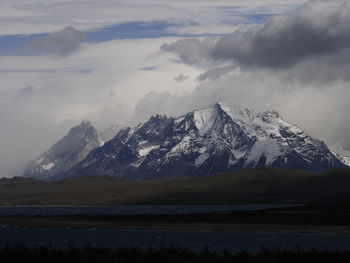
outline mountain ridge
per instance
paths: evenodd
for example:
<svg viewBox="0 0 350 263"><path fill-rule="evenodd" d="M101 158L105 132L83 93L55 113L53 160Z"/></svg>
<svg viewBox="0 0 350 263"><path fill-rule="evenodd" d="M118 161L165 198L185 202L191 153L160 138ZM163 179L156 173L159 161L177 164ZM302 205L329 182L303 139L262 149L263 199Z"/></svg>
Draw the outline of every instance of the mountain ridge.
<svg viewBox="0 0 350 263"><path fill-rule="evenodd" d="M267 166L288 170L303 169L318 173L334 168L347 168L328 148L324 142L310 136L297 126L287 122L275 111L260 112L256 113L246 109L221 103L217 103L211 106L190 112L180 117L169 117L157 115L133 128L128 127L121 130L114 138L103 145L92 150L85 159L66 172L57 175L51 178L55 180L97 174L103 174L126 178L135 178L142 179L173 176L197 176L208 175L222 172Z"/></svg>
<svg viewBox="0 0 350 263"><path fill-rule="evenodd" d="M56 174L64 172L68 170L85 158L92 149L101 146L101 142L98 136L96 129L91 125L90 121L84 120L78 125L70 129L67 135L66 135L56 143L47 151L42 154L34 160L28 163L23 176L26 177L33 177L43 179L49 178L56 175Z"/></svg>

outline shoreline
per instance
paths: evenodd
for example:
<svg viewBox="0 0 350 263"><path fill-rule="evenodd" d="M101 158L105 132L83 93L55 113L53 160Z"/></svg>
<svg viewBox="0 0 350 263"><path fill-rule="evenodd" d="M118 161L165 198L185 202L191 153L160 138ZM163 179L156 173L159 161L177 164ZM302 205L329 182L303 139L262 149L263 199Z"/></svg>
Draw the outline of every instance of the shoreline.
<svg viewBox="0 0 350 263"><path fill-rule="evenodd" d="M163 218L157 218L160 220L147 221L137 221L133 220L129 221L120 219L114 220L116 217L105 216L103 221L100 217L89 216L87 217L81 216L0 216L0 228L22 228L55 229L106 230L150 230L193 231L206 231L229 232L274 233L279 233L322 234L345 235L350 235L350 227L347 225L311 225L307 224L303 225L293 224L259 223L247 223L209 222L169 221L161 220Z"/></svg>
<svg viewBox="0 0 350 263"><path fill-rule="evenodd" d="M341 235L350 235L350 205L339 205L335 206L323 205L317 206L301 206L277 208L249 211L222 211L205 213L189 214L106 214L100 214L52 215L48 214L44 215L26 215L22 214L12 215L0 215L0 227L33 228L76 229L117 230L163 230L186 231L213 231L252 232L257 233L261 232L278 233L313 233Z"/></svg>

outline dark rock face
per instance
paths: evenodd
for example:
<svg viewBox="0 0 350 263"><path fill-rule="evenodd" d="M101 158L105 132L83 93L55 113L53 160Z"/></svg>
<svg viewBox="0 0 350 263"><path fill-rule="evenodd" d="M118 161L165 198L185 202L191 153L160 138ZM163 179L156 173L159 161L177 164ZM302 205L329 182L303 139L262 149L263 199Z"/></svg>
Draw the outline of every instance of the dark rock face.
<svg viewBox="0 0 350 263"><path fill-rule="evenodd" d="M172 176L200 176L213 174L221 172L266 166L271 166L283 169L304 169L318 173L334 168L347 167L328 148L325 143L311 137L298 127L287 122L276 112L272 111L260 113L254 113L248 110L219 103L201 110L196 110L178 118L169 118L157 115L133 128L122 129L114 138L103 145L91 151L86 158L70 169L56 175L53 179L77 177L95 174L103 174L127 178L138 178L142 179Z"/></svg>
<svg viewBox="0 0 350 263"><path fill-rule="evenodd" d="M30 162L27 166L23 176L27 177L33 177L41 179L49 179L72 168L87 156L90 151L95 148L101 146L95 129L89 121L83 121L80 125L73 127L68 134L55 144L48 151L44 153L35 160Z"/></svg>

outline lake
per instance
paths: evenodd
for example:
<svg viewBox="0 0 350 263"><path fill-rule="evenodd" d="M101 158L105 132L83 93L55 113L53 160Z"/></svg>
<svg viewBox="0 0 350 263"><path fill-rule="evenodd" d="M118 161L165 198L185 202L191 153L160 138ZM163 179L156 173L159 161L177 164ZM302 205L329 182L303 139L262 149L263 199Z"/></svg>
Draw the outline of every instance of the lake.
<svg viewBox="0 0 350 263"><path fill-rule="evenodd" d="M286 206L252 205L239 205L231 206L227 205L197 206L161 206L139 205L127 205L125 206L0 206L0 215L130 215L141 214L143 215L148 214L153 215L168 214L196 214L231 211L248 211L261 210L273 208L285 207Z"/></svg>
<svg viewBox="0 0 350 263"><path fill-rule="evenodd" d="M167 246L175 246L200 251L206 247L219 251L226 249L234 251L246 250L250 252L257 252L260 248L275 249L292 248L299 247L303 249L321 249L325 248L332 250L350 248L350 234L311 233L255 232L233 231L185 230L147 230L93 229L65 229L43 228L24 228L0 226L0 245L8 245L23 244L29 246L41 245L57 248L68 248L72 243L77 247L82 248L89 245L114 249L123 246L135 246L145 248ZM194 214L233 211L250 211L277 208L286 206L0 206L0 215L46 215L50 216L59 215L123 215L148 214L152 215L167 214Z"/></svg>

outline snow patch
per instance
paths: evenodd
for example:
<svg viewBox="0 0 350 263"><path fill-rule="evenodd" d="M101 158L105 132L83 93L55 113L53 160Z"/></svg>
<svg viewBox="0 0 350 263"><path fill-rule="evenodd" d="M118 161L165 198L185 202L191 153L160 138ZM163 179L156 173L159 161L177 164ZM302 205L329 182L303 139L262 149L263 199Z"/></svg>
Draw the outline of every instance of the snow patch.
<svg viewBox="0 0 350 263"><path fill-rule="evenodd" d="M212 128L214 121L214 108L206 108L206 109L195 111L194 114L193 119L195 124L197 128L200 133L201 134L205 133L208 129Z"/></svg>
<svg viewBox="0 0 350 263"><path fill-rule="evenodd" d="M177 125L182 122L185 118L185 116L180 116L182 117L178 117L174 122L175 125Z"/></svg>
<svg viewBox="0 0 350 263"><path fill-rule="evenodd" d="M234 156L236 160L240 159L245 156L246 152L245 151L231 150L232 155Z"/></svg>
<svg viewBox="0 0 350 263"><path fill-rule="evenodd" d="M210 156L210 154L206 152L201 154L196 158L196 159L194 163L196 165L194 166L199 166L203 164Z"/></svg>
<svg viewBox="0 0 350 263"><path fill-rule="evenodd" d="M147 156L152 150L157 149L161 146L159 145L153 145L155 146L151 146L140 149L139 150L138 152L139 156Z"/></svg>
<svg viewBox="0 0 350 263"><path fill-rule="evenodd" d="M343 155L340 154L336 152L331 150L331 153L336 156L339 161L346 165L350 167L350 157Z"/></svg>
<svg viewBox="0 0 350 263"><path fill-rule="evenodd" d="M139 168L142 163L144 160L144 158L139 159L137 162L134 163L131 163L131 167L132 166L136 168Z"/></svg>
<svg viewBox="0 0 350 263"><path fill-rule="evenodd" d="M39 165L44 161L44 157L42 155L35 163L35 165Z"/></svg>
<svg viewBox="0 0 350 263"><path fill-rule="evenodd" d="M239 107L235 105L227 105L223 103L218 103L218 104L222 110L226 112L230 117L233 121L238 121L244 123L249 123L253 121L254 119L254 115L248 109L244 109Z"/></svg>
<svg viewBox="0 0 350 263"><path fill-rule="evenodd" d="M56 165L54 164L56 163L52 162L50 163L49 163L45 165L41 165L42 169L47 170L49 170Z"/></svg>
<svg viewBox="0 0 350 263"><path fill-rule="evenodd" d="M350 166L350 151L346 151L342 149L344 148L339 144L335 144L337 145L332 145L329 147L331 151L332 154L336 156L338 160L339 160L344 164L348 166Z"/></svg>
<svg viewBox="0 0 350 263"><path fill-rule="evenodd" d="M139 146L143 147L143 146L147 144L149 142L147 140L143 140L139 142Z"/></svg>
<svg viewBox="0 0 350 263"><path fill-rule="evenodd" d="M350 166L350 157L346 156L343 156L337 155L338 159L344 164L348 166Z"/></svg>
<svg viewBox="0 0 350 263"><path fill-rule="evenodd" d="M271 139L262 139L255 143L251 151L248 156L246 163L246 166L251 163L257 163L263 155L266 159L266 161L265 165L268 165L272 163L275 159L283 154L280 149L279 145L274 141Z"/></svg>

